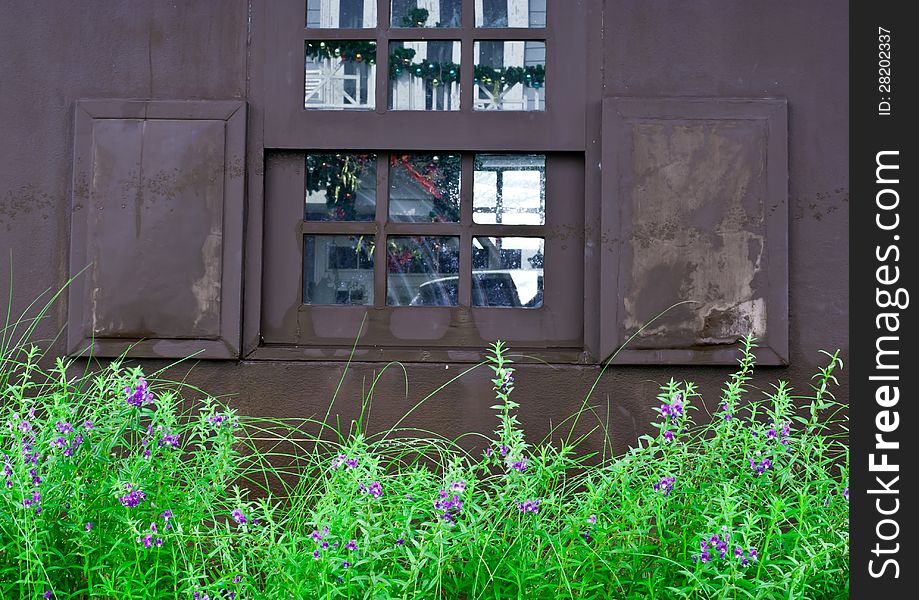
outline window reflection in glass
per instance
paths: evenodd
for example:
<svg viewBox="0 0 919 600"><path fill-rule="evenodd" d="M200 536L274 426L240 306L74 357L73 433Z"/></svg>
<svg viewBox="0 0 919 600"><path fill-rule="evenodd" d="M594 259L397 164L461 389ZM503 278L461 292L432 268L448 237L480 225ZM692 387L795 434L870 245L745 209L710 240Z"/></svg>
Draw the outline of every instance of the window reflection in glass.
<svg viewBox="0 0 919 600"><path fill-rule="evenodd" d="M460 41L400 41L390 42L390 91L389 106L390 110L457 111L460 107Z"/></svg>
<svg viewBox="0 0 919 600"><path fill-rule="evenodd" d="M365 153L308 153L306 157L305 221L371 221L375 218L376 170L376 155Z"/></svg>
<svg viewBox="0 0 919 600"><path fill-rule="evenodd" d="M475 65L474 70L474 110L539 111L545 110L546 96L545 92L546 76L545 66L546 48L545 41L510 41L490 40L474 42Z"/></svg>
<svg viewBox="0 0 919 600"><path fill-rule="evenodd" d="M307 0L306 25L309 28L376 28L377 14L377 0Z"/></svg>
<svg viewBox="0 0 919 600"><path fill-rule="evenodd" d="M373 109L375 105L376 67L376 41L345 40L334 41L310 41L305 43L305 76L304 107L308 109L329 110L366 110Z"/></svg>
<svg viewBox="0 0 919 600"><path fill-rule="evenodd" d="M303 304L358 305L370 305L373 301L373 256L374 236L320 235L304 235L304 255Z"/></svg>
<svg viewBox="0 0 919 600"><path fill-rule="evenodd" d="M458 301L459 237L403 236L388 237L387 250L387 304L395 306L415 305L432 306L456 306Z"/></svg>
<svg viewBox="0 0 919 600"><path fill-rule="evenodd" d="M537 308L543 305L543 284L544 238L500 237L474 237L473 241L472 258L472 306L487 307Z"/></svg>
<svg viewBox="0 0 919 600"><path fill-rule="evenodd" d="M412 222L459 222L460 180L461 162L459 154L392 154L390 158L389 195L389 217L391 221Z"/></svg>
<svg viewBox="0 0 919 600"><path fill-rule="evenodd" d="M546 26L546 0L478 0L476 4L475 27L498 28L533 28Z"/></svg>
<svg viewBox="0 0 919 600"><path fill-rule="evenodd" d="M473 222L483 224L532 225L541 225L545 223L545 155L499 154L480 154L475 156L475 167L473 185Z"/></svg>
<svg viewBox="0 0 919 600"><path fill-rule="evenodd" d="M440 27L455 28L460 27L461 21L461 0L392 0L391 7L391 27L398 28Z"/></svg>

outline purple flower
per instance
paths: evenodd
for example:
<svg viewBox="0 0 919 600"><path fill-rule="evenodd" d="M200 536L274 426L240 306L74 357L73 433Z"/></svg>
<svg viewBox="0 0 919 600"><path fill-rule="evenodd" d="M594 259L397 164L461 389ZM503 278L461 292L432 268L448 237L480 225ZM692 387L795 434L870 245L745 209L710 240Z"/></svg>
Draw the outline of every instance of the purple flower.
<svg viewBox="0 0 919 600"><path fill-rule="evenodd" d="M538 511L541 500L538 498L534 500L528 499L521 503L516 503L520 511L526 513L537 513Z"/></svg>
<svg viewBox="0 0 919 600"><path fill-rule="evenodd" d="M93 527L93 523L90 521L91 522L87 522L85 526L85 530L88 532L91 531L92 527Z"/></svg>
<svg viewBox="0 0 919 600"><path fill-rule="evenodd" d="M38 490L34 492L32 492L31 496L23 499L22 502L23 507L27 508L35 506L36 514L40 514L41 510L40 504L41 498L41 494Z"/></svg>
<svg viewBox="0 0 919 600"><path fill-rule="evenodd" d="M344 454L339 454L332 462L332 466L333 470L337 471L342 465L350 469L356 468L358 464L358 458L349 458Z"/></svg>
<svg viewBox="0 0 919 600"><path fill-rule="evenodd" d="M846 501L850 500L849 499L849 488L847 487L845 487L842 493L843 496Z"/></svg>
<svg viewBox="0 0 919 600"><path fill-rule="evenodd" d="M527 469L527 461L526 457L523 457L519 460L515 461L511 463L511 468L520 472L525 472Z"/></svg>
<svg viewBox="0 0 919 600"><path fill-rule="evenodd" d="M240 508L235 508L232 512L231 516L236 523L240 525L243 525L248 521Z"/></svg>
<svg viewBox="0 0 919 600"><path fill-rule="evenodd" d="M342 563L342 567L346 569L351 567L351 563L350 563L347 561L343 561Z"/></svg>
<svg viewBox="0 0 919 600"><path fill-rule="evenodd" d="M372 481L365 489L362 483L361 485L362 491L366 491L372 496L378 498L382 496L383 492L381 484L379 481Z"/></svg>
<svg viewBox="0 0 919 600"><path fill-rule="evenodd" d="M449 491L463 493L467 485L466 482L461 480L462 481L455 481L451 483Z"/></svg>
<svg viewBox="0 0 919 600"><path fill-rule="evenodd" d="M59 436L51 442L51 446L52 446L59 449L65 446L67 442L66 438L63 436Z"/></svg>
<svg viewBox="0 0 919 600"><path fill-rule="evenodd" d="M86 420L83 425L83 426L86 430L90 430L94 429L94 425L93 421L89 420Z"/></svg>
<svg viewBox="0 0 919 600"><path fill-rule="evenodd" d="M154 542L155 546L160 547L158 546L162 546L163 542L162 538L157 537Z"/></svg>
<svg viewBox="0 0 919 600"><path fill-rule="evenodd" d="M62 434L73 433L73 428L70 422L66 422L58 421L55 426L57 431Z"/></svg>
<svg viewBox="0 0 919 600"><path fill-rule="evenodd" d="M132 390L130 386L124 388L127 395L126 402L130 405L138 408L153 401L153 396L144 377L142 376L138 378L137 384Z"/></svg>
<svg viewBox="0 0 919 600"><path fill-rule="evenodd" d="M587 523L592 524L590 525L596 524L597 520L597 516L596 514L592 514L587 518Z"/></svg>
<svg viewBox="0 0 919 600"><path fill-rule="evenodd" d="M397 546L401 546L404 545L405 542L403 538L398 538L395 543Z"/></svg>
<svg viewBox="0 0 919 600"><path fill-rule="evenodd" d="M229 424L230 420L230 416L221 414L214 414L214 415L207 417L206 420L207 421L216 427L220 427L225 424ZM236 423L234 420L233 424L235 427Z"/></svg>
<svg viewBox="0 0 919 600"><path fill-rule="evenodd" d="M668 430L663 434L666 441L671 441L674 439L674 435L672 431Z"/></svg>
<svg viewBox="0 0 919 600"><path fill-rule="evenodd" d="M140 540L144 547L148 549L152 547L153 543L153 534L148 533Z"/></svg>
<svg viewBox="0 0 919 600"><path fill-rule="evenodd" d="M158 442L158 447L168 446L174 449L179 449L179 434L173 434L167 431Z"/></svg>
<svg viewBox="0 0 919 600"><path fill-rule="evenodd" d="M773 466L771 461L768 457L763 459L757 463L755 459L751 457L749 460L751 468L756 471L757 476L764 474L765 472Z"/></svg>
<svg viewBox="0 0 919 600"><path fill-rule="evenodd" d="M458 495L453 495L451 498L446 490L440 490L439 495L439 499L434 502L434 508L439 511L443 511L441 518L448 522L452 522L457 515L462 510L463 503Z"/></svg>
<svg viewBox="0 0 919 600"><path fill-rule="evenodd" d="M510 450L511 449L507 446L503 444L502 443L499 447L499 451L500 451L502 457L506 457Z"/></svg>
<svg viewBox="0 0 919 600"><path fill-rule="evenodd" d="M655 491L663 492L663 495L668 496L673 487L675 481L675 477L664 477L658 482L653 485Z"/></svg>
<svg viewBox="0 0 919 600"><path fill-rule="evenodd" d="M243 578L241 574L237 574L232 580L234 584L240 583L241 582Z"/></svg>
<svg viewBox="0 0 919 600"><path fill-rule="evenodd" d="M346 549L350 551L355 551L357 550L357 546L356 541L352 539L345 546Z"/></svg>
<svg viewBox="0 0 919 600"><path fill-rule="evenodd" d="M319 559L320 557L320 551L321 550L317 549L313 551L313 555L314 559Z"/></svg>
<svg viewBox="0 0 919 600"><path fill-rule="evenodd" d="M142 501L146 499L146 494L142 491L138 489L133 489L132 484L127 484L126 487L128 491L126 495L119 497L120 502L126 507L131 508L138 506Z"/></svg>
<svg viewBox="0 0 919 600"><path fill-rule="evenodd" d="M51 589L49 589L45 591L43 595L43 598L48 599L52 597L52 593L53 593Z"/></svg>

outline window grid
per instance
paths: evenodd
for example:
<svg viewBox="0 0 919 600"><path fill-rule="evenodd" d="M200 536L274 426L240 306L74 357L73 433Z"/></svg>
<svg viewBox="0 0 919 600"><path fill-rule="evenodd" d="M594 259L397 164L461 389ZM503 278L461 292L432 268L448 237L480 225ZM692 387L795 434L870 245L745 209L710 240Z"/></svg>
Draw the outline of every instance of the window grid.
<svg viewBox="0 0 919 600"><path fill-rule="evenodd" d="M458 113L472 113L478 93L474 79L474 68L476 61L474 47L476 41L500 41L543 42L550 45L551 29L546 20L543 25L534 27L496 28L475 26L475 2L469 0L462 2L462 13L460 28L433 27L403 28L391 26L390 0L378 0L376 28L303 28L303 48L309 42L376 41L376 72L374 109L377 113L394 112L389 107L390 84L389 77L389 54L390 42L415 41L458 41L460 45L460 104ZM548 54L543 49L546 72L551 68Z"/></svg>
<svg viewBox="0 0 919 600"><path fill-rule="evenodd" d="M387 306L388 266L387 256L388 238L395 236L416 236L459 237L460 244L459 255L458 306L472 307L472 257L473 237L508 237L545 238L546 225L515 225L475 223L473 219L473 202L475 159L474 153L461 153L460 190L460 221L454 223L432 222L399 222L389 220L390 172L390 157L397 152L376 152L376 212L374 221L300 221L300 235L342 235L375 236L374 258L373 307L380 309ZM545 169L529 168L541 171L540 204L545 207Z"/></svg>

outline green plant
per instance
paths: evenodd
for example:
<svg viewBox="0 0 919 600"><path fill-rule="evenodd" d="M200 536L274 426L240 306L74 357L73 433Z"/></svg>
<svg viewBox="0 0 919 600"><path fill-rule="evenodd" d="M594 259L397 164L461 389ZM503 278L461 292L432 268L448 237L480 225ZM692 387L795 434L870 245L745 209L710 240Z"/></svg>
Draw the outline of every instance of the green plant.
<svg viewBox="0 0 919 600"><path fill-rule="evenodd" d="M670 380L660 388L658 419L624 456L581 452L581 438L531 442L518 422L513 362L504 344L495 342L483 363L471 367L415 404L432 401L443 387L481 366L492 369L498 427L479 453L432 432L400 426L375 434L366 430L377 377L363 401L361 417L345 427L322 420L271 419L239 416L212 398L191 402L181 396L204 393L115 362L95 372L75 372L75 364L59 360L45 371L36 346L4 341L0 377L4 388L0 419L3 476L0 480L0 597L213 598L845 598L848 590L848 453L844 441L845 413L830 393L842 361L832 353L808 395L797 395L782 381L760 397L751 397L754 339L746 338L737 373L725 384L720 410L707 422L695 423L700 399L693 383ZM594 408L586 402L571 421L589 416Z"/></svg>

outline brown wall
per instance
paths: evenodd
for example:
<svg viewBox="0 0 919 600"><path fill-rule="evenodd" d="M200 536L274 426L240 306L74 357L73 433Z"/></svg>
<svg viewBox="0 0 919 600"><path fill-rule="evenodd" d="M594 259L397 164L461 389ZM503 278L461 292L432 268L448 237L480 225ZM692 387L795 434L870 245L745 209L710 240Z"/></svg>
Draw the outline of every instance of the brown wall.
<svg viewBox="0 0 919 600"><path fill-rule="evenodd" d="M848 349L848 49L846 4L832 1L739 3L732 0L664 1L612 0L605 3L602 65L594 65L593 73L602 79L602 96L673 96L786 97L789 111L789 211L790 367L762 369L760 383L782 376L803 390L820 361L818 349ZM67 277L73 142L74 101L79 98L245 99L247 94L247 0L22 2L0 1L0 280L8 282L11 253L15 312L44 290L61 286ZM341 375L341 364L204 361L195 366L188 380L215 394L234 394L232 401L243 413L300 416L323 414ZM611 405L610 424L619 449L631 442L652 416L657 385L672 377L697 381L713 405L727 367L613 367L603 378L592 400ZM519 368L517 399L523 404L522 421L538 435L576 408L599 372L597 367L527 365ZM447 388L411 419L409 423L451 436L468 430L493 431L487 373L482 369ZM392 366L378 384L374 410L377 426L389 424L428 392L466 367L437 364L408 364L410 386L407 398L401 370ZM383 365L355 364L343 388L338 405L344 416L351 414L361 391ZM66 322L66 308L62 302L40 329L39 337L52 338ZM589 106L595 123L600 112L599 97ZM843 373L840 399L847 399L847 381ZM63 353L61 341L49 353Z"/></svg>

